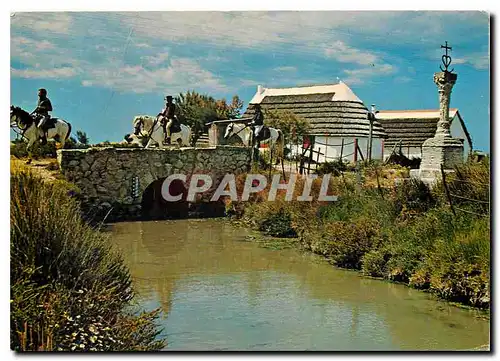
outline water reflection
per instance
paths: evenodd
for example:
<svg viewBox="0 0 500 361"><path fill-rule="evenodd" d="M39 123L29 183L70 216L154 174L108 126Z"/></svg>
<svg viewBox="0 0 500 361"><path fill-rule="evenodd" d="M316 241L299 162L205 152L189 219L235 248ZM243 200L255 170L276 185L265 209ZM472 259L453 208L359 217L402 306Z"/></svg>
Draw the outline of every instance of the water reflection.
<svg viewBox="0 0 500 361"><path fill-rule="evenodd" d="M331 350L466 349L488 343L489 323L474 317L472 313L435 301L422 292L413 290L403 286L360 277L358 273L335 269L313 255L300 253L292 250L271 251L243 241L248 231L234 227L222 220L204 220L118 223L113 227L113 240L123 252L145 305L159 304L168 315L165 322L170 349L197 350L229 349L234 350Z"/></svg>

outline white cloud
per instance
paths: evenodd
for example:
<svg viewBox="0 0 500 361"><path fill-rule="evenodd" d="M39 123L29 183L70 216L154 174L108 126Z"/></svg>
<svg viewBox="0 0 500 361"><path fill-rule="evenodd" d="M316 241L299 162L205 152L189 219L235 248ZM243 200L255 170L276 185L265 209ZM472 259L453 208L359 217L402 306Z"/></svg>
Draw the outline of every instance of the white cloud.
<svg viewBox="0 0 500 361"><path fill-rule="evenodd" d="M375 65L363 68L356 69L352 70L344 70L344 73L354 76L365 76L386 75L391 74L395 72L396 68L390 64L384 64L380 65Z"/></svg>
<svg viewBox="0 0 500 361"><path fill-rule="evenodd" d="M62 68L46 69L19 69L11 68L11 74L13 77L28 78L58 79L63 78L70 78L76 76L78 73L77 69L66 67Z"/></svg>
<svg viewBox="0 0 500 361"><path fill-rule="evenodd" d="M163 12L117 13L116 17L128 26L134 28L134 36L155 41L160 39L180 43L191 41L201 42L214 47L233 46L247 48L256 48L284 46L294 46L301 52L317 53L317 47L323 44L332 44L339 40L345 44L353 45L353 39L357 38L372 43L385 43L390 39L391 43L420 47L425 41L426 46L447 35L453 34L455 42L468 41L472 36L485 35L484 28L488 23L488 14L479 12L470 12L407 11L403 12L391 11L314 11L310 12L292 11L269 11L261 12L249 11L247 12Z"/></svg>
<svg viewBox="0 0 500 361"><path fill-rule="evenodd" d="M120 90L129 90L137 92L158 91L167 87L192 88L197 86L220 90L226 87L218 76L204 68L228 60L219 57L228 47L232 50L245 48L257 52L267 51L288 56L327 57L343 64L360 67L344 70L346 84L360 84L377 76L387 76L397 72L397 68L388 63L388 54L373 50L390 37L391 44L396 46L400 44L410 48L421 48L423 43L432 41L453 29L458 28L458 34L484 28L484 13L394 12L296 12L176 12L84 13L18 13L11 20L13 37L11 41L12 58L22 62L29 69L13 71L13 76L53 75L55 70L67 77L82 74L82 86L102 86ZM171 50L176 45L188 45L194 42L207 47L206 56L193 59L175 57ZM453 61L457 64L467 63L478 68L487 68L489 59L484 57L464 57ZM98 33L104 44L88 49L79 46L79 36L94 40ZM300 67L273 65L261 71L299 73ZM255 84L252 80L237 79L238 85L248 83ZM130 46L127 53L123 45L130 40ZM153 50L161 46L163 51L155 54ZM270 80L275 75L271 74L263 79ZM31 30L33 38L25 34ZM353 40L363 40L362 45ZM62 35L50 37L50 33ZM173 44L164 44L170 40ZM126 38L131 33L131 39Z"/></svg>
<svg viewBox="0 0 500 361"><path fill-rule="evenodd" d="M338 40L329 46L324 50L325 55L338 61L344 63L353 63L361 65L369 65L374 64L379 61L378 56L371 52L365 51L358 49L352 47L346 44L342 41Z"/></svg>
<svg viewBox="0 0 500 361"><path fill-rule="evenodd" d="M35 32L48 32L62 34L68 34L72 28L73 22L73 18L71 14L66 12L46 12L40 13L16 12L14 16L11 17L11 27L18 29L29 29Z"/></svg>
<svg viewBox="0 0 500 361"><path fill-rule="evenodd" d="M54 44L46 40L37 41L33 39L31 39L21 36L15 36L11 38L11 47L15 49L19 49L20 47L33 48L37 50L43 50L54 49Z"/></svg>
<svg viewBox="0 0 500 361"><path fill-rule="evenodd" d="M11 56L24 64L24 68L11 68L11 77L25 78L67 79L80 76L82 86L91 86L104 87L120 91L128 91L138 93L165 91L183 91L187 88L208 91L217 91L227 89L226 85L214 74L202 68L198 62L188 58L172 57L166 51L137 58L136 62L127 61L123 49L108 46L101 44L93 46L91 50L86 50L83 57L79 49L74 49L63 46L59 47L48 41L39 42L34 38L15 36L11 42ZM123 53L123 56L110 57L109 53Z"/></svg>
<svg viewBox="0 0 500 361"><path fill-rule="evenodd" d="M144 59L147 63L149 65L153 66L157 66L164 63L169 58L169 54L165 52L163 53L159 53L155 55L151 56L143 56L142 59Z"/></svg>
<svg viewBox="0 0 500 361"><path fill-rule="evenodd" d="M151 45L150 45L146 43L137 43L133 41L132 40L132 45L138 48L151 48Z"/></svg>
<svg viewBox="0 0 500 361"><path fill-rule="evenodd" d="M395 78L394 77L394 81L397 83L407 83L412 81L413 79L411 77L403 76L399 76Z"/></svg>
<svg viewBox="0 0 500 361"><path fill-rule="evenodd" d="M345 69L343 72L349 76L343 80L346 84L355 85L363 84L366 81L372 78L379 76L386 76L394 73L398 70L396 67L390 64L374 64L371 66L355 69Z"/></svg>
<svg viewBox="0 0 500 361"><path fill-rule="evenodd" d="M274 68L274 71L281 72L295 72L297 71L297 67L291 66L282 66Z"/></svg>
<svg viewBox="0 0 500 361"><path fill-rule="evenodd" d="M489 68L490 60L490 58L488 54L475 53L461 58L456 58L452 60L451 68L452 66L453 68L453 64L466 64L471 66L478 70L485 70Z"/></svg>
<svg viewBox="0 0 500 361"><path fill-rule="evenodd" d="M100 67L87 70L85 79L81 82L83 86L98 86L113 89L117 91L128 91L137 93L158 92L178 92L185 91L186 88L193 89L199 89L215 91L227 90L228 88L220 79L210 72L201 68L199 64L193 60L185 58L172 58L168 66L154 69L147 69L140 65L126 66L119 67L117 71L112 71L113 67Z"/></svg>
<svg viewBox="0 0 500 361"><path fill-rule="evenodd" d="M245 12L162 12L118 13L117 17L121 19L122 23L133 29L134 35L141 39L162 40L177 42L195 41L205 43L215 47L233 46L246 48L267 47L279 45L296 46L303 52L315 52L314 45L329 43L339 40L347 41L350 37L349 28L359 29L362 27L369 32L377 31L391 19L399 17L396 13L350 12L332 12L268 11L262 12L249 11Z"/></svg>

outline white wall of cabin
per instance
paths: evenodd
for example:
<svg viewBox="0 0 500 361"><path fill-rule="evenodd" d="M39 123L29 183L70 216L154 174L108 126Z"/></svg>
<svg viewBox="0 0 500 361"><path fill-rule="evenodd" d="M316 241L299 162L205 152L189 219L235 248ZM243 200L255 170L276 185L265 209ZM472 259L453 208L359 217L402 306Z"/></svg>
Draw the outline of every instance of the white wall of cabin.
<svg viewBox="0 0 500 361"><path fill-rule="evenodd" d="M450 132L452 137L454 138L458 138L463 140L464 150L464 161L467 160L470 150L470 145L467 139L467 137L460 121L459 116L455 115L451 122Z"/></svg>
<svg viewBox="0 0 500 361"><path fill-rule="evenodd" d="M314 151L320 151L324 155L320 155L314 154L314 161L318 160L320 163L337 160L340 156L342 150L342 157L344 161L353 162L354 160L354 149L355 151L354 137L315 136ZM382 159L383 145L382 138L372 138L372 159ZM367 157L368 138L362 138L358 138L358 144L365 158ZM300 154L303 151L301 143L297 145L287 145L292 150L292 155ZM344 146L342 147L342 139L344 142ZM358 160L362 159L358 154Z"/></svg>

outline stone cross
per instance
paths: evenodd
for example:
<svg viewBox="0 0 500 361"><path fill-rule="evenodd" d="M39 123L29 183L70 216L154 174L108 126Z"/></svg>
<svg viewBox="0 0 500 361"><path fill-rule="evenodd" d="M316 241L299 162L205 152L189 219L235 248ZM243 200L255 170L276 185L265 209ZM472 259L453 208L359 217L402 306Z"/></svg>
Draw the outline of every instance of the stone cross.
<svg viewBox="0 0 500 361"><path fill-rule="evenodd" d="M428 184L433 184L436 180L441 179L442 169L446 172L452 172L455 166L463 162L463 140L451 136L450 128L451 124L449 116L450 98L452 89L457 79L457 74L453 73L453 70L449 71L448 68L451 63L451 58L448 54L448 50L452 50L446 42L446 46L441 46L445 51L445 55L441 56L444 67L440 67L442 71L434 74L434 81L438 88L440 109L440 117L434 137L427 139L422 145L422 156L420 166L418 170L410 170L410 176L417 178Z"/></svg>
<svg viewBox="0 0 500 361"><path fill-rule="evenodd" d="M449 108L451 93L453 87L457 79L457 74L451 73L447 71L442 72L438 72L434 74L434 81L438 88L440 109L440 119L437 124L437 127L435 136L440 136L451 137L450 130L449 112Z"/></svg>
<svg viewBox="0 0 500 361"><path fill-rule="evenodd" d="M452 89L457 79L457 75L447 70L451 62L451 58L448 54L448 50L452 49L447 42L445 46L442 45L441 48L445 49L445 55L442 56L442 61L445 68L440 67L442 71L434 74L434 81L438 88L440 109L440 119L437 124L436 137L451 137L450 131L449 112L449 106Z"/></svg>

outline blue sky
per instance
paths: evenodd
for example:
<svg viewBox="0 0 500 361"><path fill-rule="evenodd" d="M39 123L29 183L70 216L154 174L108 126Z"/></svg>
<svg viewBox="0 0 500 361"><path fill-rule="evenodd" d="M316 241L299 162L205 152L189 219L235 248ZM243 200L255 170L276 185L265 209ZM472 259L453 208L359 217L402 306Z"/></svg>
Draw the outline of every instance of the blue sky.
<svg viewBox="0 0 500 361"><path fill-rule="evenodd" d="M474 148L489 151L490 147L489 14L478 12L304 12L170 12L110 13L82 12L42 13L15 13L11 18L11 103L32 110L36 104L38 87L46 87L54 107L53 115L68 120L75 129L86 131L93 142L122 140L125 133L132 132L131 121L136 114L157 114L162 107L164 95L194 90L229 100L235 93L247 104L254 94L258 84L268 87L278 87L333 83L340 77L367 105L375 103L378 109L438 109L438 97L432 74L439 69L442 51L439 46L446 40L452 45L453 65L459 77L452 94L451 106L459 109L473 138Z"/></svg>

